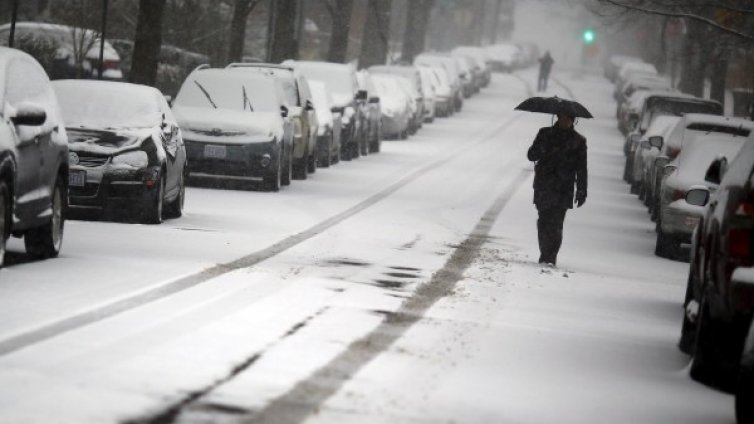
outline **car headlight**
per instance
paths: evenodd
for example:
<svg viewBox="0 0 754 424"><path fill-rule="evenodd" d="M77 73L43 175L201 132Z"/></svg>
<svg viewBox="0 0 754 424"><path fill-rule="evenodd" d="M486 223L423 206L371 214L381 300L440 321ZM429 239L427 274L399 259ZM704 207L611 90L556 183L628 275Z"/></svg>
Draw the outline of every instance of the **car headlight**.
<svg viewBox="0 0 754 424"><path fill-rule="evenodd" d="M128 166L134 168L145 168L148 164L148 157L146 152L142 151L132 151L126 153L120 154L113 157L112 162L113 165L117 165Z"/></svg>

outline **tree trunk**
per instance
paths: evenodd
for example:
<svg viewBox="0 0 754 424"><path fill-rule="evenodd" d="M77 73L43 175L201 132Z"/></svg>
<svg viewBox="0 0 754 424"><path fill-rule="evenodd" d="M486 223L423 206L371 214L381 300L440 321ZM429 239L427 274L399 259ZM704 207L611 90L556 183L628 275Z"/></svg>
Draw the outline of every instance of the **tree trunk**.
<svg viewBox="0 0 754 424"><path fill-rule="evenodd" d="M359 69L367 68L374 65L381 65L386 63L389 49L390 31L390 16L392 0L368 0L367 11L367 19L363 33L361 50L359 58Z"/></svg>
<svg viewBox="0 0 754 424"><path fill-rule="evenodd" d="M298 55L296 47L295 33L297 20L296 17L296 0L278 0L274 2L274 18L271 49L269 60L273 63L279 63L288 59L296 59Z"/></svg>
<svg viewBox="0 0 754 424"><path fill-rule="evenodd" d="M434 0L415 0L409 2L402 51L402 61L409 63L413 63L415 56L424 51L425 47L426 34L432 7L434 4Z"/></svg>
<svg viewBox="0 0 754 424"><path fill-rule="evenodd" d="M723 52L717 60L712 63L711 70L711 89L710 98L719 102L724 105L725 103L725 93L727 74L729 61L727 52Z"/></svg>
<svg viewBox="0 0 754 424"><path fill-rule="evenodd" d="M258 0L235 0L234 5L233 14L231 19L229 48L228 57L228 62L241 62L243 57L248 16L260 1Z"/></svg>
<svg viewBox="0 0 754 424"><path fill-rule="evenodd" d="M474 13L473 26L473 45L481 45L482 40L484 32L484 27L486 7L486 1L482 0L477 3L475 7Z"/></svg>
<svg viewBox="0 0 754 424"><path fill-rule="evenodd" d="M502 0L495 0L495 5L493 14L492 25L490 26L490 30L488 38L490 44L494 44L497 42L498 30L500 15L502 8Z"/></svg>
<svg viewBox="0 0 754 424"><path fill-rule="evenodd" d="M330 9L331 13L332 23L331 34L327 58L328 62L342 63L346 63L349 37L351 26L351 20L354 4L354 0L335 0L332 8Z"/></svg>
<svg viewBox="0 0 754 424"><path fill-rule="evenodd" d="M154 85L156 80L159 55L162 42L162 26L164 10L165 10L166 0L139 0L139 9L130 76L130 81L136 83L148 85Z"/></svg>

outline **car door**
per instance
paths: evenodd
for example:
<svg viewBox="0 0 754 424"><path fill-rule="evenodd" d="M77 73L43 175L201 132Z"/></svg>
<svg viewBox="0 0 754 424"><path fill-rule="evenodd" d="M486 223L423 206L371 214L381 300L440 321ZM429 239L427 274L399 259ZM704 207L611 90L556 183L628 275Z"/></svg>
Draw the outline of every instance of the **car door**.
<svg viewBox="0 0 754 424"><path fill-rule="evenodd" d="M26 104L32 104L44 108L49 117L50 113L44 102L44 95L49 86L49 82L41 70L25 59L17 58L10 62L6 76L4 99L4 110L5 118L14 129L17 171L15 193L15 214L23 222L29 222L48 206L51 191L51 187L42 186L43 181L48 180L49 170L45 170L40 141L49 135L47 122L41 127L16 126L10 122L9 117L16 110Z"/></svg>

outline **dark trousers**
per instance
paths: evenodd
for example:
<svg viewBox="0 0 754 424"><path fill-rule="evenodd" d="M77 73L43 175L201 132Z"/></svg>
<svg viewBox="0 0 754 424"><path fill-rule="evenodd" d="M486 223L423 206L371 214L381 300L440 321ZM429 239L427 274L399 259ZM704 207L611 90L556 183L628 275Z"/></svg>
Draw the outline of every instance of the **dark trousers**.
<svg viewBox="0 0 754 424"><path fill-rule="evenodd" d="M567 209L557 208L550 208L546 209L538 209L539 217L537 223L540 254L539 263L547 263L556 264L558 253L562 243L563 233L563 225Z"/></svg>
<svg viewBox="0 0 754 424"><path fill-rule="evenodd" d="M547 90L547 85L549 76L549 72L541 72L539 73L538 82L538 91L543 91Z"/></svg>

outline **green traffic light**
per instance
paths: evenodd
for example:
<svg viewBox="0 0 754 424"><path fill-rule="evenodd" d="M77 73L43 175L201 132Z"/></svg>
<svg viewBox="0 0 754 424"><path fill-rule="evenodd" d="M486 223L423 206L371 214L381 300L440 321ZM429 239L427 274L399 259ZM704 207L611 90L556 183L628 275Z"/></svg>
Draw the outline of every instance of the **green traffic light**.
<svg viewBox="0 0 754 424"><path fill-rule="evenodd" d="M590 29L586 29L583 33L583 39L584 43L589 44L593 43L595 39L595 35L594 31Z"/></svg>

